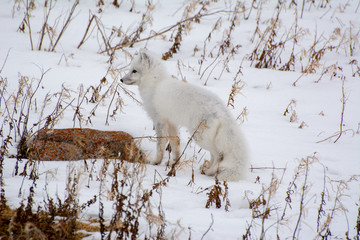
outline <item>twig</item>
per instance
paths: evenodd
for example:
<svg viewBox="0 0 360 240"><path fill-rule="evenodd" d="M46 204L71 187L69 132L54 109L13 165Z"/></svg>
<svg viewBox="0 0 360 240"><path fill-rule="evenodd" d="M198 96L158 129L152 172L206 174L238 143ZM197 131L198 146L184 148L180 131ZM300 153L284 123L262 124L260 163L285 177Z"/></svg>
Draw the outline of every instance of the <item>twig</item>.
<svg viewBox="0 0 360 240"><path fill-rule="evenodd" d="M29 0L27 0L26 3L26 10L25 19L24 19L26 24L28 27L30 40L31 46L31 50L34 50L32 38L32 36L30 22L30 15L29 10L30 12Z"/></svg>
<svg viewBox="0 0 360 240"><path fill-rule="evenodd" d="M345 95L344 84L345 80L345 76L343 76L341 77L342 83L342 100L341 98L342 106L341 117L339 129L339 134L335 141L333 142L335 143L339 140L342 135L343 131L342 128L343 130L343 123L344 113L346 101L347 100Z"/></svg>
<svg viewBox="0 0 360 240"><path fill-rule="evenodd" d="M98 17L95 16L95 22L100 33L102 38L105 45L105 50L102 52L106 52L105 51L110 55L110 50L112 50L110 46L109 39L108 41L106 35L105 31L105 28L102 23L98 18ZM104 33L103 31L102 29L104 29Z"/></svg>
<svg viewBox="0 0 360 240"><path fill-rule="evenodd" d="M251 5L247 18L245 15L245 11L244 14L244 20L248 20L250 16L252 9L255 8L254 4L256 1L257 0L253 0Z"/></svg>
<svg viewBox="0 0 360 240"><path fill-rule="evenodd" d="M59 41L69 24L72 19L71 19L76 7L79 3L79 0L75 0L75 1L71 9L68 17L59 35L54 44L54 45L50 51L52 52L56 49L55 48Z"/></svg>
<svg viewBox="0 0 360 240"><path fill-rule="evenodd" d="M360 0L356 8L355 13L357 13L360 6ZM359 209L360 209L360 208ZM359 211L360 211L360 210Z"/></svg>
<svg viewBox="0 0 360 240"><path fill-rule="evenodd" d="M277 185L278 185L278 181L276 178L273 171L270 184L267 190L268 190L268 194L266 202L264 208L265 208L264 212L259 215L259 218L261 215L261 232L260 239L265 239L265 235L267 228L265 231L265 219L268 219L270 215L271 208L270 203L271 198L276 191ZM263 195L265 193L264 191Z"/></svg>
<svg viewBox="0 0 360 240"><path fill-rule="evenodd" d="M87 89L85 93L83 93L83 85L80 85L80 88L78 98L76 109L75 108L73 119L73 127L75 127L75 122L76 116L78 117L80 128L81 126L81 118L80 107L85 99L87 99L86 95L90 90L90 88ZM81 94L82 96L81 100L80 101Z"/></svg>
<svg viewBox="0 0 360 240"><path fill-rule="evenodd" d="M110 48L102 51L99 53L101 54L110 50L117 50L122 48L126 46L131 46L135 44L140 42L147 41L158 36L160 36L185 23L189 21L191 21L202 18L203 17L214 15L220 13L230 13L234 12L235 13L236 11L219 10L214 12L198 15L200 14L196 14L196 15L185 19L180 21L175 24L170 26L159 32L156 32L151 35L151 36L145 38L134 40L136 41L131 42L127 42L118 44L113 47ZM238 13L242 13L243 11L238 12Z"/></svg>
<svg viewBox="0 0 360 240"><path fill-rule="evenodd" d="M295 192L296 186L295 182L297 179L299 175L299 165L298 170L295 174L287 189L286 193L287 195L285 199L285 206L283 210L282 217L281 215L281 220L283 220L285 216L286 211L288 206L292 209L291 204L292 200L291 199L291 195Z"/></svg>
<svg viewBox="0 0 360 240"><path fill-rule="evenodd" d="M216 62L220 55L218 54L212 62L207 66L203 72L200 77L201 80L207 70ZM215 67L213 69L208 76L207 80L205 81L204 86L206 86L207 81ZM218 63L215 65L216 66Z"/></svg>
<svg viewBox="0 0 360 240"><path fill-rule="evenodd" d="M78 50L85 41L85 39L87 35L93 20L94 20L95 16L96 15L92 15L91 19L90 19L87 27L83 37L78 46L77 45Z"/></svg>
<svg viewBox="0 0 360 240"><path fill-rule="evenodd" d="M303 0L301 12L301 17L300 17L302 20L304 10L305 2L305 0Z"/></svg>
<svg viewBox="0 0 360 240"><path fill-rule="evenodd" d="M248 228L247 226L245 234L242 235L242 239L245 240L252 239L250 238L251 236L251 229L253 226L254 218L252 218L251 221L250 226L248 223Z"/></svg>
<svg viewBox="0 0 360 240"><path fill-rule="evenodd" d="M55 120L72 104L75 99L72 100L64 107L60 105L60 96L57 103L57 104L55 108L51 114L50 114L45 118L46 120L44 127L45 128L49 128L50 122L51 124L50 128L53 128L55 124L56 121ZM45 120L41 120L39 123L43 121ZM59 112L60 108L62 110ZM55 117L52 117L53 116ZM49 121L50 120L52 121Z"/></svg>
<svg viewBox="0 0 360 240"><path fill-rule="evenodd" d="M134 93L128 90L121 85L123 84L119 84L119 86L125 93L127 95L135 102L139 105L142 106L143 104L137 99L133 96L134 94Z"/></svg>
<svg viewBox="0 0 360 240"><path fill-rule="evenodd" d="M23 128L21 138L26 137L25 135L27 132L27 128L30 112L32 101L34 96L39 88L44 77L47 72L51 70L50 67L49 69L45 71L42 68L41 72L42 70L41 76L35 89L31 95L29 97L29 101L28 105L27 112L25 115L25 119L23 123ZM21 121L20 120L18 126L19 134L21 134L20 129L20 125Z"/></svg>
<svg viewBox="0 0 360 240"><path fill-rule="evenodd" d="M115 98L117 91L117 89L119 85L118 83L115 87L115 88L112 98L108 107L106 119L105 125L109 125L109 121L108 123L109 116L110 108ZM119 105L120 104L117 104L117 108ZM116 111L115 109L114 111Z"/></svg>
<svg viewBox="0 0 360 240"><path fill-rule="evenodd" d="M204 239L205 235L210 231L214 223L214 220L212 212L211 214L211 223L209 227L206 232L202 235L201 240Z"/></svg>
<svg viewBox="0 0 360 240"><path fill-rule="evenodd" d="M318 236L321 236L323 240L324 239L327 239L327 236L331 234L329 228L330 224L333 219L334 214L337 209L337 203L338 201L341 205L340 200L340 198L342 194L341 191L341 189L342 185L346 184L345 182L341 180L337 188L336 194L333 207L331 210L331 212L328 216L329 220L327 221L322 229L318 230ZM324 235L321 235L322 232L325 232Z"/></svg>
<svg viewBox="0 0 360 240"><path fill-rule="evenodd" d="M0 70L0 74L4 68L10 53L11 47L8 51L2 66Z"/></svg>
<svg viewBox="0 0 360 240"><path fill-rule="evenodd" d="M322 215L325 215L325 212L323 208L324 208L324 205L326 205L325 198L325 192L326 188L325 190L326 184L326 169L324 165L324 169L323 186L323 191L321 193L321 200L320 205L318 210L317 223L317 232L319 232L320 224L320 219Z"/></svg>
<svg viewBox="0 0 360 240"><path fill-rule="evenodd" d="M341 133L336 132L336 133L322 140L317 141L316 143L320 143L328 140L334 137L339 135ZM345 129L347 130L343 130L342 133L344 133L349 132L347 131L353 132L354 135L354 130L352 129Z"/></svg>
<svg viewBox="0 0 360 240"><path fill-rule="evenodd" d="M52 0L50 0L49 7L49 9L47 13L46 10L45 11L46 12L45 17L44 23L41 30L41 34L39 43L38 50L41 50L43 41L45 34L45 29L49 28L48 27L48 24L47 24L51 10L52 10ZM46 9L46 7L44 8Z"/></svg>
<svg viewBox="0 0 360 240"><path fill-rule="evenodd" d="M306 169L305 170L305 177L304 182L302 188L300 203L299 214L298 219L296 224L295 229L293 233L292 239L299 239L296 236L296 234L298 230L300 223L303 211L304 205L304 200L305 194L307 187L307 183L309 159L311 157L307 157L305 161L306 161L305 164Z"/></svg>
<svg viewBox="0 0 360 240"><path fill-rule="evenodd" d="M250 169L251 171L256 170L285 170L286 168L271 167L251 167Z"/></svg>

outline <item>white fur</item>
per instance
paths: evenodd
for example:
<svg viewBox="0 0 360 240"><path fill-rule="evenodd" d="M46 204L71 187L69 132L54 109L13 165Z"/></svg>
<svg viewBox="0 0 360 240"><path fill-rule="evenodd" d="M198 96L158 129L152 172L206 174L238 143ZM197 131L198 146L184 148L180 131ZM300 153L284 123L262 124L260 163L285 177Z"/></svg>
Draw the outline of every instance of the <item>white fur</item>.
<svg viewBox="0 0 360 240"><path fill-rule="evenodd" d="M248 161L245 141L235 121L219 98L214 94L202 88L176 79L170 76L164 67L161 61L156 59L147 50L140 50L140 53L133 60L129 72L120 80L124 83L130 85L138 85L145 109L153 121L158 139L157 148L157 156L155 160L150 163L155 164L160 164L162 160L167 140L169 140L173 155L172 163L178 160L180 153L178 133L178 126L185 126L191 133L195 133L194 138L199 146L209 151L212 159L201 167L201 172L207 175L212 176L217 175L219 180L235 181L245 179L247 174L249 165Z"/></svg>

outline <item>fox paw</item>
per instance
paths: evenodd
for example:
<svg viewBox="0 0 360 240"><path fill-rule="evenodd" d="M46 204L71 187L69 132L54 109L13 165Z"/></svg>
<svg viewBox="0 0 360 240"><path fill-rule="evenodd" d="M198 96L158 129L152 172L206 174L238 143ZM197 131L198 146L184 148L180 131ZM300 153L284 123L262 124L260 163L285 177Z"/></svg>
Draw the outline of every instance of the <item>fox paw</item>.
<svg viewBox="0 0 360 240"><path fill-rule="evenodd" d="M203 174L207 175L206 172L207 168L208 170L210 166L210 162L207 160L205 160L203 164L203 165L200 166L200 170L201 174Z"/></svg>
<svg viewBox="0 0 360 240"><path fill-rule="evenodd" d="M156 160L148 160L146 163L153 165L158 165L162 162L160 160L160 162Z"/></svg>

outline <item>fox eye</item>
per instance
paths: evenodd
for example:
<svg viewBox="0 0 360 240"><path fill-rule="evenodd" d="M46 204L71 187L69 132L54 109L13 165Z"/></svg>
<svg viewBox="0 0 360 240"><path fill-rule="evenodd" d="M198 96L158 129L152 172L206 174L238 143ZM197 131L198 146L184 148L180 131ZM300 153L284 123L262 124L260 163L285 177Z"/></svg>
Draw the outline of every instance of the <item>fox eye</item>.
<svg viewBox="0 0 360 240"><path fill-rule="evenodd" d="M133 73L137 73L137 70L134 69L132 72Z"/></svg>

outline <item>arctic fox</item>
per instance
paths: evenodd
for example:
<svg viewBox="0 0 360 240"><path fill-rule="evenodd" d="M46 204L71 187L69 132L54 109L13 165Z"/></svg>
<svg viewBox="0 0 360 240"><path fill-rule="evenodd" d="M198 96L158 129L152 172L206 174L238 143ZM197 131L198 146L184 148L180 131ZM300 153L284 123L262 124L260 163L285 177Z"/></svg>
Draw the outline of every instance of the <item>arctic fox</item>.
<svg viewBox="0 0 360 240"><path fill-rule="evenodd" d="M137 85L146 111L153 121L158 139L157 144L157 154L156 159L151 162L153 164L160 164L162 160L167 141L169 140L173 157L170 164L172 164L179 160L180 154L180 142L178 136L178 126L185 126L192 133L197 144L204 149L209 151L211 156L211 160L204 163L200 169L202 173L212 177L216 175L219 180L234 181L245 180L249 167L246 144L244 139L234 119L230 114L220 99L214 94L202 88L176 79L167 72L160 59L155 58L148 50L141 49L139 53L135 56L131 64L129 72L120 81L128 85Z"/></svg>

